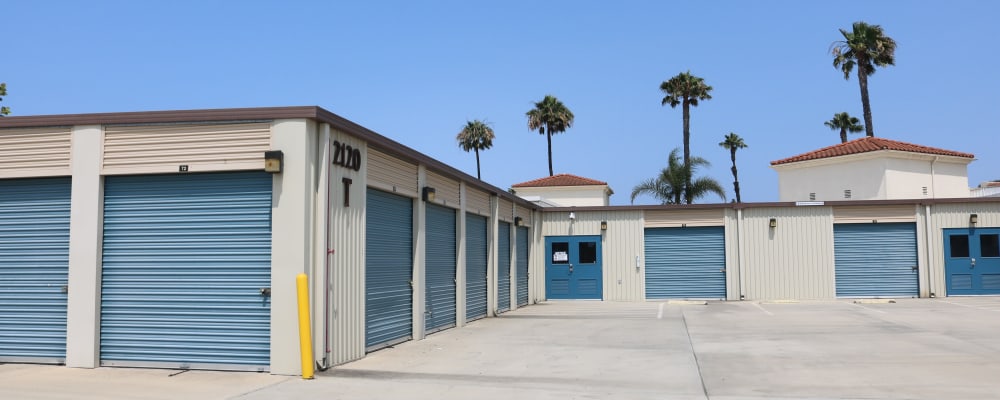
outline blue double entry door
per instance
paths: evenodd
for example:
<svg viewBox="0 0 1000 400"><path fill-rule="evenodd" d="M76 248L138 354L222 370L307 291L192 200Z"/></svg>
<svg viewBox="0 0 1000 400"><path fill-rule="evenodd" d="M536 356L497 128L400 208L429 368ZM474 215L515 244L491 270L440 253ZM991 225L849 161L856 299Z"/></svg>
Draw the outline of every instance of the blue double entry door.
<svg viewBox="0 0 1000 400"><path fill-rule="evenodd" d="M546 260L546 298L551 299L602 299L602 290L603 286L601 236L550 236L545 238Z"/></svg>
<svg viewBox="0 0 1000 400"><path fill-rule="evenodd" d="M954 295L995 295L1000 294L1000 228L960 228L944 230L946 282L949 296Z"/></svg>

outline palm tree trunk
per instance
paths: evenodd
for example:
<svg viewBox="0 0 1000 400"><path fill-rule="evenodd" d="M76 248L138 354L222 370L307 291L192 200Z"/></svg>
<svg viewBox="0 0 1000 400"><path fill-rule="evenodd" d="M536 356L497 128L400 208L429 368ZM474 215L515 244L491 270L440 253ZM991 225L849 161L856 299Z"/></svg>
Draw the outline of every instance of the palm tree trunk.
<svg viewBox="0 0 1000 400"><path fill-rule="evenodd" d="M478 148L475 148L475 152L477 165L477 179L481 180L480 167L480 160L479 155Z"/></svg>
<svg viewBox="0 0 1000 400"><path fill-rule="evenodd" d="M873 126L868 89L867 74L863 63L862 63L860 59L857 65L858 69L858 76L863 109L863 115L865 123L866 136L870 137L874 137Z"/></svg>
<svg viewBox="0 0 1000 400"><path fill-rule="evenodd" d="M847 141L847 131L846 127L842 127L840 131L840 136L842 143L846 143Z"/></svg>
<svg viewBox="0 0 1000 400"><path fill-rule="evenodd" d="M551 133L549 129L546 129L547 140L548 144L548 162L549 176L553 176L552 156Z"/></svg>
<svg viewBox="0 0 1000 400"><path fill-rule="evenodd" d="M739 187L737 166L736 165L736 153L737 147L730 147L731 154L732 166L731 170L734 177L734 190L737 203L741 203L740 189Z"/></svg>
<svg viewBox="0 0 1000 400"><path fill-rule="evenodd" d="M690 192L691 184L690 146L690 118L689 114L690 104L688 98L685 97L683 101L683 136L684 158L685 181L684 192L685 202L692 205L693 199Z"/></svg>

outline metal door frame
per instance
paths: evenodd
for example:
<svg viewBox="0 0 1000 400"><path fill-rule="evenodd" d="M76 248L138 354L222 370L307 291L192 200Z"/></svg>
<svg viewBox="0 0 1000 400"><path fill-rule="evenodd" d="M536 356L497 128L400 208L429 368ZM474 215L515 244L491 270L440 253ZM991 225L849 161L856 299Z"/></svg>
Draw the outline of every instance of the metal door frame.
<svg viewBox="0 0 1000 400"><path fill-rule="evenodd" d="M546 271L545 288L546 298L552 300L570 300L574 299L589 300L603 300L603 239L601 235L575 235L571 236L545 236L545 267ZM595 274L597 295L593 296L582 297L574 294L575 281L579 278L579 275L573 275L578 267L574 265L579 263L579 252L573 250L574 246L584 242L592 242L596 243L596 262L593 264L597 271L589 271ZM554 266L552 258L552 243L556 241L565 241L569 243L568 254L568 263L570 268L569 295L566 297L553 297L551 293L551 285Z"/></svg>
<svg viewBox="0 0 1000 400"><path fill-rule="evenodd" d="M1000 289L993 291L987 291L982 288L982 276L985 268L992 268L1000 274L1000 257L982 257L979 237L983 234L1000 234L1000 227L986 227L982 228L971 226L967 228L946 228L942 230L944 267L945 277L945 287L947 296L982 295L1000 295ZM969 257L964 257L953 259L950 237L957 234L967 235L969 240ZM966 267L970 272L971 286L972 288L962 293L953 293L952 284L954 273Z"/></svg>

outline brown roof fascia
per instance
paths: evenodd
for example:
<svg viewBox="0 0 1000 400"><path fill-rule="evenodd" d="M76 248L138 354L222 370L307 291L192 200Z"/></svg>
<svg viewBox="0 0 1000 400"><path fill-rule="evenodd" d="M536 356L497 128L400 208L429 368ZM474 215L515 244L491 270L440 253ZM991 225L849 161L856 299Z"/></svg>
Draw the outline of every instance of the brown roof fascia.
<svg viewBox="0 0 1000 400"><path fill-rule="evenodd" d="M216 109L154 111L26 116L0 117L0 128L16 128L85 125L100 125L231 121L290 119L305 118L327 123L336 129L365 140L402 158L425 165L442 174L465 182L472 186L510 200L526 208L537 210L538 206L495 186L491 185L386 137L320 107L316 106L293 106L289 107L271 107Z"/></svg>
<svg viewBox="0 0 1000 400"><path fill-rule="evenodd" d="M202 122L284 119L297 118L315 118L317 106L300 106L296 107L273 107L251 108L184 110L78 114L0 117L0 128L88 125L104 125L150 123Z"/></svg>
<svg viewBox="0 0 1000 400"><path fill-rule="evenodd" d="M333 128L364 140L394 155L426 166L435 171L451 178L466 182L469 185L509 200L526 208L534 210L540 208L535 204L523 199L500 188L480 180L415 150L327 110L317 107L317 114L313 119L330 124Z"/></svg>
<svg viewBox="0 0 1000 400"><path fill-rule="evenodd" d="M798 205L794 202L769 202L729 203L678 205L674 204L668 205L630 205L608 206L560 207L541 207L540 211L547 212L592 211L646 211L669 210L673 211L682 210L705 209L739 209L781 207L833 207L856 206L926 205L949 204L963 204L1000 203L1000 197L971 197L967 198L908 199L824 201L822 205Z"/></svg>

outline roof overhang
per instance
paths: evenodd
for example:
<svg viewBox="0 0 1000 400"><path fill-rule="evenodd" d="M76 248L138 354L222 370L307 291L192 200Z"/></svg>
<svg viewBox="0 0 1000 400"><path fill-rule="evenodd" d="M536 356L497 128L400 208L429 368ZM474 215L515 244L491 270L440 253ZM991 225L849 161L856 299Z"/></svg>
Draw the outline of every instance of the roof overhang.
<svg viewBox="0 0 1000 400"><path fill-rule="evenodd" d="M779 164L769 166L775 170L787 170L820 166L831 165L885 158L915 160L953 163L966 165L976 160L973 158L932 154L893 150L879 150L869 152L830 157Z"/></svg>

